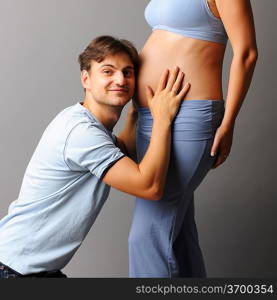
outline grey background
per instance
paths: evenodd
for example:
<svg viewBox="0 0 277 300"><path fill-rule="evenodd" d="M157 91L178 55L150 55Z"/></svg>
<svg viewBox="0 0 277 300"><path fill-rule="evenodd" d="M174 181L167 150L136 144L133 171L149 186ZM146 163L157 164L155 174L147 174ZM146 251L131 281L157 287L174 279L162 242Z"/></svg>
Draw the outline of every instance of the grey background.
<svg viewBox="0 0 277 300"><path fill-rule="evenodd" d="M0 0L0 43L1 47L0 64L0 88L1 94L0 142L1 173L0 182L0 218L6 215L9 203L17 198L25 168L46 126L58 112L82 99L83 93L79 78L79 68L76 60L78 55L93 37L104 34L111 34L131 40L140 49L151 31L144 19L143 12L149 0L23 0ZM259 50L259 58L252 85L236 123L235 136L231 155L226 163L219 168L210 172L196 194L196 212L200 238L209 277L276 277L277 269L276 172L276 92L277 0L253 0L252 4L254 12ZM132 197L113 190L95 224L81 247L64 271L69 277L128 277L128 254L127 241L134 201ZM230 44L227 50L224 71L224 80L225 88L228 75L228 68L231 58ZM121 129L125 116L125 111L115 130L116 133Z"/></svg>

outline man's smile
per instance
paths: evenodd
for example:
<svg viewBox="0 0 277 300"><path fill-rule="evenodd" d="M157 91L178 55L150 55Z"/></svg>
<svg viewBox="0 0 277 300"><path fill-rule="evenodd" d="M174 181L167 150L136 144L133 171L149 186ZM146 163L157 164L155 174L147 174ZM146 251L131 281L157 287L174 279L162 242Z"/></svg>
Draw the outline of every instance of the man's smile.
<svg viewBox="0 0 277 300"><path fill-rule="evenodd" d="M127 93L128 91L128 89L124 88L112 88L114 89L110 89L107 91L114 92Z"/></svg>

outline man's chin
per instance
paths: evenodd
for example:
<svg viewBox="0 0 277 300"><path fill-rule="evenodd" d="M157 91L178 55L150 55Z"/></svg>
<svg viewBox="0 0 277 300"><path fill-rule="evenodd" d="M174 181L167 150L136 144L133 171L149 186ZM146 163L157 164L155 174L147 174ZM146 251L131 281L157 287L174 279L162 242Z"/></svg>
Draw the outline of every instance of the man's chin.
<svg viewBox="0 0 277 300"><path fill-rule="evenodd" d="M122 107L126 105L131 99L132 98L128 99L124 98L126 99L120 99L116 98L118 99L114 99L111 101L111 105L117 107Z"/></svg>

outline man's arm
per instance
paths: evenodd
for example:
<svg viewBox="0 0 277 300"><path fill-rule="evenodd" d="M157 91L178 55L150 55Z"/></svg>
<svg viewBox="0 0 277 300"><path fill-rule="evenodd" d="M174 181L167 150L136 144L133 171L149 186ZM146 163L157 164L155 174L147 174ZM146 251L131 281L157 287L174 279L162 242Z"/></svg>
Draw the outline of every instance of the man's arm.
<svg viewBox="0 0 277 300"><path fill-rule="evenodd" d="M162 195L164 186L170 157L171 135L171 124L179 108L181 102L189 89L189 83L180 90L185 75L177 69L169 75L168 71L164 72L160 80L158 88L154 95L150 87L147 88L147 97L149 106L153 119L152 135L148 149L142 161L138 164L129 158L125 157L116 162L107 172L103 178L104 182L113 187L124 192L143 198L151 200L159 200Z"/></svg>
<svg viewBox="0 0 277 300"><path fill-rule="evenodd" d="M136 109L135 108L133 102L128 109L127 118L123 131L117 136L117 143L120 149L129 157L133 160L136 161L136 130L137 114L138 114Z"/></svg>

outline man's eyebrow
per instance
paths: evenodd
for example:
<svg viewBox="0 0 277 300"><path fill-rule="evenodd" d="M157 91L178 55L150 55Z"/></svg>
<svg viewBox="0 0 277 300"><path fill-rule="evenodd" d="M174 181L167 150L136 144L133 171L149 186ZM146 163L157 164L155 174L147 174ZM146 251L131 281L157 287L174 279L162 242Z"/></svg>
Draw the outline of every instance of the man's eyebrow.
<svg viewBox="0 0 277 300"><path fill-rule="evenodd" d="M116 67L114 65L110 64L104 64L100 66L102 67L100 68L105 67L110 67L116 69ZM134 67L130 65L131 66L127 66L122 69L128 69L126 68L130 69L134 69Z"/></svg>

